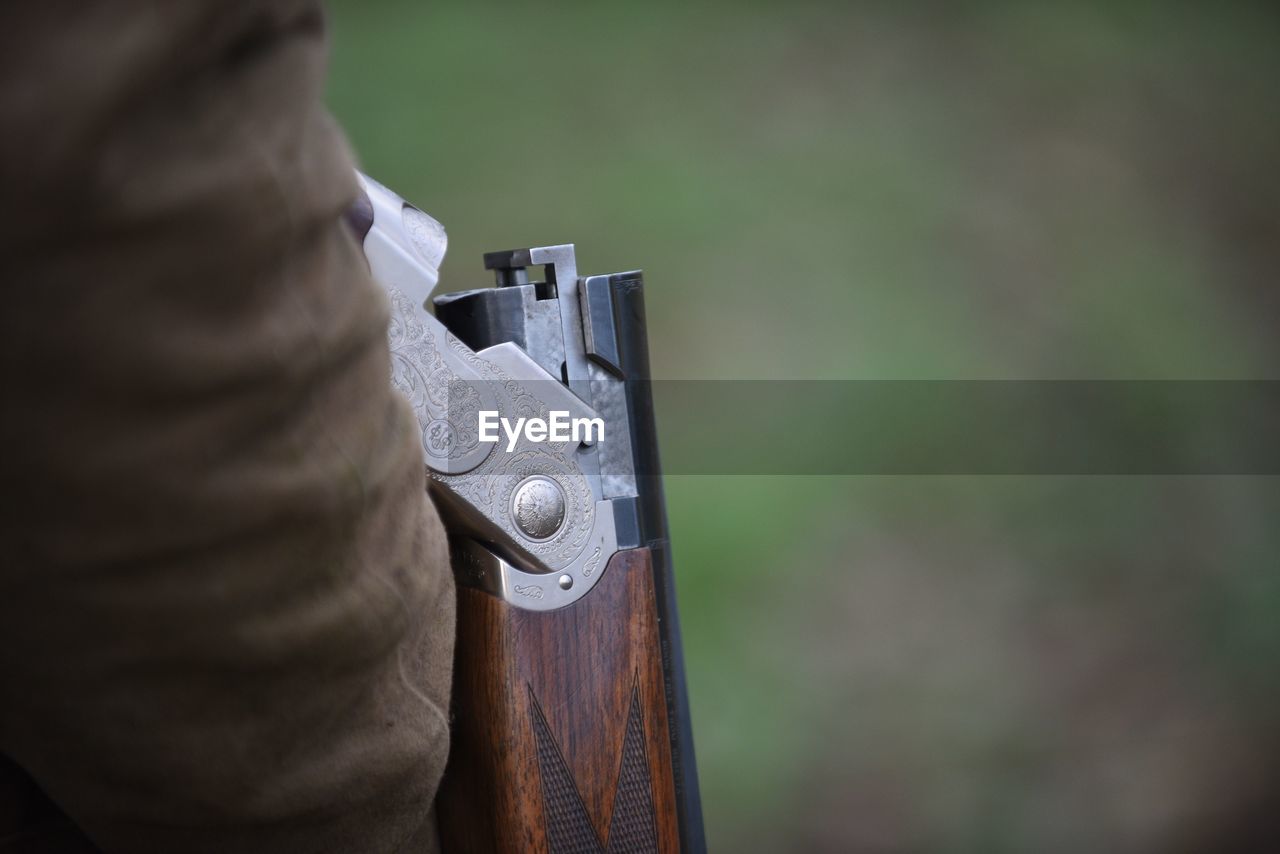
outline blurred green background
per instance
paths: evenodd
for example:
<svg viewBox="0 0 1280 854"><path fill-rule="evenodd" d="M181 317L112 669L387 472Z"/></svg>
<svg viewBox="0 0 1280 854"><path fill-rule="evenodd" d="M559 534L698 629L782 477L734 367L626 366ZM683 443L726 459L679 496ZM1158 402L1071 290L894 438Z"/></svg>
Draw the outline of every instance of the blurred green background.
<svg viewBox="0 0 1280 854"><path fill-rule="evenodd" d="M1276 378L1280 292L1280 18L1271 5L1137 3L921 5L813 3L345 2L332 2L333 57L329 99L367 171L443 221L451 232L445 284L454 289L488 284L479 256L491 248L575 241L586 272L645 267L655 376L666 378L1191 379ZM714 851L1149 852L1272 850L1280 825L1280 483L1264 477L683 477L667 479L709 844ZM716 442L704 413L660 411L662 432Z"/></svg>

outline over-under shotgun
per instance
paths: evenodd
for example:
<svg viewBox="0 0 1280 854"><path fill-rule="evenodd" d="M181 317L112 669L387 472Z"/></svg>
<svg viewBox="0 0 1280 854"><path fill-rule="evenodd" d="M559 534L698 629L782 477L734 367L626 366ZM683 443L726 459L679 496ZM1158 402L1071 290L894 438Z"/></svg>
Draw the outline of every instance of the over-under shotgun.
<svg viewBox="0 0 1280 854"><path fill-rule="evenodd" d="M446 852L698 852L705 851L651 396L641 272L579 277L572 244L490 253L483 258L498 286L432 297L446 245L445 231L436 221L377 183L361 176L365 194L350 216L375 278L389 294L392 383L412 402L421 427L431 491L449 526L453 566L458 585L458 635L453 697L451 754L438 805L442 839ZM507 426L495 443L485 427L498 421ZM556 423L583 427L565 438Z"/></svg>

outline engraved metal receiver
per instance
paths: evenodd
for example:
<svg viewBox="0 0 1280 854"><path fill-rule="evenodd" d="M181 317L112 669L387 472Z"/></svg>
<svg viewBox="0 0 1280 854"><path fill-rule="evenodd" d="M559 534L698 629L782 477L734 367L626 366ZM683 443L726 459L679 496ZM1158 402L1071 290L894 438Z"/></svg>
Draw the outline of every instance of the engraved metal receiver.
<svg viewBox="0 0 1280 854"><path fill-rule="evenodd" d="M703 851L703 835L654 428L640 272L579 277L572 244L487 253L483 261L498 286L433 296L448 241L443 226L383 186L360 175L364 195L348 215L376 280L388 294L391 311L389 334L393 385L411 402L421 430L429 488L449 528L453 567L459 586L459 637L455 671L453 748L442 791L441 827L448 851ZM482 412L506 423L564 415L603 426L602 435L570 438L517 434L486 442ZM536 776L537 791L519 788Z"/></svg>
<svg viewBox="0 0 1280 854"><path fill-rule="evenodd" d="M520 608L550 610L570 604L589 592L607 561L617 550L637 547L636 492L627 408L613 334L611 292L596 283L609 278L596 276L579 283L572 244L487 254L484 265L497 273L499 287L432 297L447 241L442 226L371 179L363 178L373 217L363 245L374 278L385 287L391 302L390 344L394 386L412 402L420 424L432 489L453 529L468 534L454 549L460 582L493 591ZM604 439L589 445L571 442L532 442L520 435L515 448L480 441L480 411L497 412L499 419L548 418L553 411L605 421ZM544 266L545 282L529 283L526 269ZM425 309L433 301L436 315Z"/></svg>

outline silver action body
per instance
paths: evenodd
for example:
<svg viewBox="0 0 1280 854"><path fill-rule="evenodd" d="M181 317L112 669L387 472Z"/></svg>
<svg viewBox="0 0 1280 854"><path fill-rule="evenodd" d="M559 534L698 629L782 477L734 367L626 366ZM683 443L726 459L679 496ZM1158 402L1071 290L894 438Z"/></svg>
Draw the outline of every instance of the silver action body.
<svg viewBox="0 0 1280 854"><path fill-rule="evenodd" d="M360 176L368 200L361 242L374 279L385 289L390 303L389 339L393 385L410 400L419 423L431 491L451 524L455 571L460 583L485 589L524 609L550 610L569 605L589 592L616 551L637 546L636 489L628 409L617 351L607 277L578 277L573 245L538 247L486 255L486 265L495 272L499 286L434 297L448 240L441 224L373 180ZM566 413L572 418L599 419L604 426L601 441L531 441L522 435L512 444L481 441L481 412L514 422ZM527 269L541 267L544 280L530 281ZM457 318L453 332L439 315Z"/></svg>

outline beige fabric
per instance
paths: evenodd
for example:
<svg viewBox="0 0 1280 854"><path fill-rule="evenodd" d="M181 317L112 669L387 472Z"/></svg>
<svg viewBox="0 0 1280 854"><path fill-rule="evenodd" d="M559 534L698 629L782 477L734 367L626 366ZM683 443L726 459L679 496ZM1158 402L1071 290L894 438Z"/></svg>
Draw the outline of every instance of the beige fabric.
<svg viewBox="0 0 1280 854"><path fill-rule="evenodd" d="M7 3L0 12L0 277L5 294L0 335L3 356L3 564L0 568L0 755L0 851L78 851L76 826L106 852L426 852L436 848L428 812L444 765L454 605L442 527L426 499L419 438L408 405L389 391L385 304L339 214L355 193L350 154L321 101L325 47L319 10L309 2L93 2Z"/></svg>

